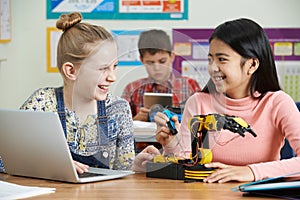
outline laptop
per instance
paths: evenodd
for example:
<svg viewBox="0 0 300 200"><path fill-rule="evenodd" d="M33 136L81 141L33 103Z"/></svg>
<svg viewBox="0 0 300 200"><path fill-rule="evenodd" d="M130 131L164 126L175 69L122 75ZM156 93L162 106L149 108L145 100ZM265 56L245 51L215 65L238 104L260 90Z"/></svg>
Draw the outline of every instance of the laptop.
<svg viewBox="0 0 300 200"><path fill-rule="evenodd" d="M83 183L108 180L120 178L133 174L134 172L130 171L114 170L89 167L89 172L79 175L77 174L65 137L58 114L53 112L30 111L22 110L16 110L0 109L0 155L7 174L60 181L75 183Z"/></svg>

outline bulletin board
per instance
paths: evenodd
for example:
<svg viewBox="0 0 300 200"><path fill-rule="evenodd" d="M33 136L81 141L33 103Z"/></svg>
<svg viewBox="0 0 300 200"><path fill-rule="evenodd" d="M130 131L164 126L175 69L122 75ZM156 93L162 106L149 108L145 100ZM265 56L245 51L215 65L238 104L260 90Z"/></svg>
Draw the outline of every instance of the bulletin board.
<svg viewBox="0 0 300 200"><path fill-rule="evenodd" d="M140 33L144 30L113 30L112 32L114 36L116 42L118 46L118 66L141 66L142 64L140 61L138 47L138 41Z"/></svg>
<svg viewBox="0 0 300 200"><path fill-rule="evenodd" d="M184 76L188 76L198 81L202 89L206 83L209 79L207 64L207 58L209 47L209 42L208 40L214 29L172 29L172 39L173 49L176 55L173 64L173 69Z"/></svg>
<svg viewBox="0 0 300 200"><path fill-rule="evenodd" d="M59 72L58 68L57 67L56 54L57 56L57 45L60 37L62 33L62 31L57 29L57 28L52 27L48 27L46 31L46 38L47 43L46 47L47 57L47 72Z"/></svg>
<svg viewBox="0 0 300 200"><path fill-rule="evenodd" d="M213 33L213 29L173 29L172 32L173 47L176 54L177 55L173 64L173 69L184 75L189 76L198 81L201 87L204 87L209 79L209 76L207 66L207 57L209 49L209 36ZM300 28L266 28L265 31L269 39L271 47L273 51L280 82L282 89L292 97L296 102L300 101Z"/></svg>
<svg viewBox="0 0 300 200"><path fill-rule="evenodd" d="M275 59L278 72L280 77L281 85L285 92L289 94L296 102L300 102L300 41L300 28L280 28L276 29L265 29L267 35L268 35Z"/></svg>
<svg viewBox="0 0 300 200"><path fill-rule="evenodd" d="M105 0L83 1L57 0L47 0L47 19L58 19L60 15L64 13L75 12L81 12L84 19L95 19L118 20L183 20L188 19L188 0Z"/></svg>
<svg viewBox="0 0 300 200"><path fill-rule="evenodd" d="M113 30L112 33L116 42L118 46L118 66L122 67L123 66L141 66L142 64L139 58L139 54L137 44L140 34L143 30ZM62 31L54 27L48 27L47 30L46 40L47 42L46 49L47 47L47 72L59 72L57 65L56 54L57 56L57 47L59 39L62 34Z"/></svg>
<svg viewBox="0 0 300 200"><path fill-rule="evenodd" d="M0 42L2 43L11 41L11 1L9 0L0 0Z"/></svg>

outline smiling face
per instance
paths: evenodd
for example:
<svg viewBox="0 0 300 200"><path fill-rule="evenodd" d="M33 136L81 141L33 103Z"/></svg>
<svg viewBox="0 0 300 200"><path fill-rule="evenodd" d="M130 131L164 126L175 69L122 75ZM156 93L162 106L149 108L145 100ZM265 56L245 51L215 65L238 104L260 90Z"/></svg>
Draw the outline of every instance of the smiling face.
<svg viewBox="0 0 300 200"><path fill-rule="evenodd" d="M143 57L140 58L142 62L145 66L148 74L150 78L154 79L156 82L160 83L166 81L170 76L172 69L172 63L174 59L174 55L173 53L169 54L168 52L164 51L158 51L158 52L153 55L152 55L148 52L145 53Z"/></svg>
<svg viewBox="0 0 300 200"><path fill-rule="evenodd" d="M228 96L236 99L245 97L250 95L250 79L252 75L256 69L252 71L255 66L253 66L253 59L244 59L228 45L220 40L216 38L211 41L210 46L208 57L208 68L210 76L216 87L216 90L221 93L224 93Z"/></svg>
<svg viewBox="0 0 300 200"><path fill-rule="evenodd" d="M116 81L116 67L118 62L117 57L117 47L114 42L106 41L102 41L95 44L91 45L91 48L93 48L92 54L87 58L83 61L80 67L77 78L75 82L73 94L77 94L76 96L82 99L86 99L86 101L95 100L105 100L108 92L109 87L112 83Z"/></svg>

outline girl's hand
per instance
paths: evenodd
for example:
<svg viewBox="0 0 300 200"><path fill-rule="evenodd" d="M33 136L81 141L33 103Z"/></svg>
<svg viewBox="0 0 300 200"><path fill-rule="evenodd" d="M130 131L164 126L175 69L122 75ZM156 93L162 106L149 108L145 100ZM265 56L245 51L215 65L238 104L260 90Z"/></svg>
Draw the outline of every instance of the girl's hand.
<svg viewBox="0 0 300 200"><path fill-rule="evenodd" d="M88 172L88 170L89 166L79 162L73 160L73 162L74 162L77 173L81 174L87 172Z"/></svg>
<svg viewBox="0 0 300 200"><path fill-rule="evenodd" d="M215 162L211 163L205 164L205 167L212 168L216 168L216 171L214 172L209 176L204 179L203 182L210 183L216 182L220 183L224 183L230 181L247 182L254 181L254 175L250 167L246 166L234 166L223 164L218 162Z"/></svg>
<svg viewBox="0 0 300 200"><path fill-rule="evenodd" d="M173 138L175 136L171 135L170 129L167 127L168 117L164 114L160 112L157 112L154 119L156 123L157 127L156 136L156 140L164 147L168 145ZM176 129L179 130L180 125L178 119L177 115L173 116L171 120L173 120L175 124Z"/></svg>
<svg viewBox="0 0 300 200"><path fill-rule="evenodd" d="M160 153L158 149L152 145L149 145L141 152L136 156L134 162L132 166L132 170L135 172L146 172L146 164L148 161L152 161L155 155L160 155Z"/></svg>

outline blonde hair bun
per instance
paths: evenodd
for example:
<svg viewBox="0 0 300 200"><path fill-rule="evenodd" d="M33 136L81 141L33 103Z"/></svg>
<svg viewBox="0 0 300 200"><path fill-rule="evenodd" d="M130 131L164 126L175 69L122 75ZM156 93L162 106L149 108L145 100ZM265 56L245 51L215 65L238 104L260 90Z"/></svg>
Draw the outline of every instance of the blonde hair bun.
<svg viewBox="0 0 300 200"><path fill-rule="evenodd" d="M81 13L77 12L72 12L74 13L66 14L62 14L58 20L57 19L56 26L57 28L63 31L65 31L76 24L80 22L81 22L82 18L82 17Z"/></svg>

